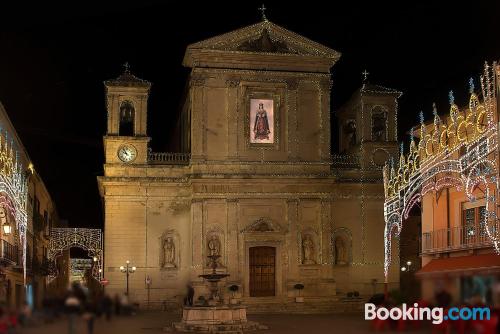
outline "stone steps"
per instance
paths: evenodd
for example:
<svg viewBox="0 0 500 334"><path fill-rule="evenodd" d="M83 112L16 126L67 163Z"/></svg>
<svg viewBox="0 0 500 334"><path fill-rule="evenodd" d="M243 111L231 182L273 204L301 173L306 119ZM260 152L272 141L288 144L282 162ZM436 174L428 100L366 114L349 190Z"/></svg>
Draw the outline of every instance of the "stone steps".
<svg viewBox="0 0 500 334"><path fill-rule="evenodd" d="M362 312L366 300L364 298L349 300L338 298L308 298L302 303L296 303L292 297L285 300L265 300L259 301L252 298L243 302L247 307L247 313L252 314L279 313L304 314L333 313L357 313Z"/></svg>

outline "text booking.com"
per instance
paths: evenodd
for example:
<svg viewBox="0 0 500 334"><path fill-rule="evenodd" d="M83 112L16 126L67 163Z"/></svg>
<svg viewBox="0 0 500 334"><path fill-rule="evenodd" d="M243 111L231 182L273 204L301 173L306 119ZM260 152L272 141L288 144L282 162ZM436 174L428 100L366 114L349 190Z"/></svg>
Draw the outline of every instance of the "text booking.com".
<svg viewBox="0 0 500 334"><path fill-rule="evenodd" d="M374 304L370 303L365 303L365 320L375 320L373 319L385 320L389 319L396 320L431 320L433 324L439 324L446 320L490 320L490 309L487 307L452 307L446 310L440 307L435 307L431 308L427 307L421 307L416 303L412 306L408 306L404 303L399 307L388 308L382 307L378 307Z"/></svg>

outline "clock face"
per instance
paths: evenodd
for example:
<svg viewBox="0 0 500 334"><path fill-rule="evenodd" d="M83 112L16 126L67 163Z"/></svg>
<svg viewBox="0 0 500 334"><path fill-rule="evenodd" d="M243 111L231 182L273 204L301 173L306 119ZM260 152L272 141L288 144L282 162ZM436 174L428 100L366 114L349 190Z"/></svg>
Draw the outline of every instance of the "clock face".
<svg viewBox="0 0 500 334"><path fill-rule="evenodd" d="M124 145L119 148L118 152L118 156L121 161L126 162L130 162L134 161L137 155L137 151L135 147L131 145Z"/></svg>

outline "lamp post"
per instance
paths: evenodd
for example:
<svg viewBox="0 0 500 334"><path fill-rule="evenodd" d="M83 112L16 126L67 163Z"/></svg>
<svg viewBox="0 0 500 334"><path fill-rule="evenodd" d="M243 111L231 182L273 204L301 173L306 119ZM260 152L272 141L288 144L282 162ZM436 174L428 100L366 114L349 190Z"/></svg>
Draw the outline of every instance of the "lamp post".
<svg viewBox="0 0 500 334"><path fill-rule="evenodd" d="M126 274L126 295L129 296L129 275L135 272L136 271L136 267L134 266L130 266L130 262L128 259L126 262L126 266L120 266L120 270L121 272Z"/></svg>

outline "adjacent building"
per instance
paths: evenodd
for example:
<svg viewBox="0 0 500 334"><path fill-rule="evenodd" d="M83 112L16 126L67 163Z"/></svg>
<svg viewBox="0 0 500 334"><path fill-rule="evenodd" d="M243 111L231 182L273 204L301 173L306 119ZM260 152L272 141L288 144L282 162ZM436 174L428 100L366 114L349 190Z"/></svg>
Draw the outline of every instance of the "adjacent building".
<svg viewBox="0 0 500 334"><path fill-rule="evenodd" d="M1 224L0 237L1 241L0 264L0 302L9 307L20 307L26 302L33 307L39 307L46 292L47 286L46 276L49 270L47 261L48 239L50 235L50 228L57 220L57 214L55 206L41 178L37 173L20 139L3 106L0 103L0 218Z"/></svg>

